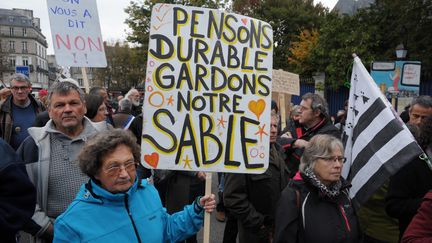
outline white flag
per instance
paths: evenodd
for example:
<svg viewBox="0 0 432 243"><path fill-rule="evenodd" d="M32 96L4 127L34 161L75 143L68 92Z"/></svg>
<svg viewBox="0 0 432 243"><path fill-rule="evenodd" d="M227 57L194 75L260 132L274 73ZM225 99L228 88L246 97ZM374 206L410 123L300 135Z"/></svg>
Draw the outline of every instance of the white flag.
<svg viewBox="0 0 432 243"><path fill-rule="evenodd" d="M423 152L406 126L401 120L388 101L384 96L358 57L355 57L353 66L347 118L343 137L345 148L345 156L347 159L343 169L343 176L349 180L352 184L350 191L350 196L353 200L354 207L358 208L392 175Z"/></svg>

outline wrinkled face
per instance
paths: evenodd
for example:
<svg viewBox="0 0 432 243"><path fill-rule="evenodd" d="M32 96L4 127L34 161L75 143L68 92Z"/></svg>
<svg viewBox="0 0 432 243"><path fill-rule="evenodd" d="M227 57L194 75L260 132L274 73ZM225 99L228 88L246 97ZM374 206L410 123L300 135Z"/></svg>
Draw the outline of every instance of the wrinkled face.
<svg viewBox="0 0 432 243"><path fill-rule="evenodd" d="M98 110L95 116L92 120L94 122L98 122L105 121L108 113L107 112L107 108L105 104L106 103L102 103L98 109Z"/></svg>
<svg viewBox="0 0 432 243"><path fill-rule="evenodd" d="M278 133L278 122L276 118L272 117L271 120L270 137L270 143L272 143L276 142L277 137Z"/></svg>
<svg viewBox="0 0 432 243"><path fill-rule="evenodd" d="M50 107L49 105L48 112L50 117L53 121L57 129L65 134L75 133L83 128L83 123L82 125L83 118L86 112L86 107L84 102L80 98L79 94L76 90L72 90L65 95L56 93L54 93L51 97Z"/></svg>
<svg viewBox="0 0 432 243"><path fill-rule="evenodd" d="M315 165L313 170L317 177L323 184L328 185L341 179L340 178L344 161L344 156L342 152L341 148L337 147L332 153L330 157L321 157L315 160Z"/></svg>
<svg viewBox="0 0 432 243"><path fill-rule="evenodd" d="M138 91L133 92L130 96L129 96L134 106L139 106L140 102L140 95Z"/></svg>
<svg viewBox="0 0 432 243"><path fill-rule="evenodd" d="M131 149L127 146L123 144L119 144L111 153L109 153L102 158L102 163L101 167L99 171L95 176L96 179L100 181L102 187L108 191L112 193L116 193L125 192L132 186L135 180L136 176L136 163L133 156Z"/></svg>
<svg viewBox="0 0 432 243"><path fill-rule="evenodd" d="M427 108L427 107L420 106L419 104L416 104L410 109L409 114L409 118L410 118L408 123L411 124L419 126L419 125L423 124L426 117L432 115L432 107Z"/></svg>
<svg viewBox="0 0 432 243"><path fill-rule="evenodd" d="M23 81L12 80L11 83L11 87L10 87L13 97L13 99L14 103L18 104L22 104L26 102L28 98L28 94L30 93L32 88L28 84L27 82Z"/></svg>
<svg viewBox="0 0 432 243"><path fill-rule="evenodd" d="M302 100L300 104L300 107L299 112L300 110L299 119L299 123L309 128L313 126L317 121L318 118L319 120L319 112L317 111L314 112L312 109L312 100L310 99L305 99L307 100Z"/></svg>

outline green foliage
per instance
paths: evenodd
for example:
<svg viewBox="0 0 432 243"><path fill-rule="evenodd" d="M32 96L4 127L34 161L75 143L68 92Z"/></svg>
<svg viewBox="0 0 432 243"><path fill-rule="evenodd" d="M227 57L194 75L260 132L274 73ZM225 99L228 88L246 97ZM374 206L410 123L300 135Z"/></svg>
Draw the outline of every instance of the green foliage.
<svg viewBox="0 0 432 243"><path fill-rule="evenodd" d="M127 40L128 41L139 45L142 53L142 62L144 65L143 71L145 72L147 59L147 55L149 35L151 19L151 11L154 5L158 3L162 3L177 4L189 6L195 6L211 8L224 8L227 6L228 0L143 0L139 1L131 1L130 5L124 10L130 16L126 19L125 23L131 28L132 32L128 35Z"/></svg>
<svg viewBox="0 0 432 243"><path fill-rule="evenodd" d="M100 68L95 70L96 79L106 83L107 81L108 88L112 90L119 90L126 91L133 87L137 86L145 80L145 68L146 64L145 59L146 55L146 51L139 47L135 47L131 48L128 44L116 43L111 45L104 43L104 46L108 64L107 68Z"/></svg>
<svg viewBox="0 0 432 243"><path fill-rule="evenodd" d="M158 3L178 4L188 6L195 6L211 8L224 8L227 4L228 0L144 0L140 1L131 1L130 5L124 10L130 16L125 21L131 29L133 31L128 36L127 40L133 43L136 43L141 45L147 49L148 45L149 34L151 18L151 11L154 5Z"/></svg>
<svg viewBox="0 0 432 243"><path fill-rule="evenodd" d="M227 0L190 0L186 1L164 0L143 0L132 2L126 10L130 17L125 21L133 31L128 37L128 41L139 44L143 50L147 50L151 10L152 6L157 3L170 3L228 9L240 14L245 15L265 21L271 24L274 32L274 45L273 68L296 72L304 76L310 76L315 72L326 72L326 86L330 85L335 88L345 85L350 78L352 59L352 54L356 53L362 60L366 67L373 61L395 60L395 47L402 42L408 50L408 60L417 60L422 62L422 72L432 76L432 16L432 1L412 1L408 3L403 0L378 0L367 9L363 9L352 16L341 15L329 11L320 4L314 5L312 0L233 0L229 6ZM305 31L309 31L318 29L318 41L310 45L304 45L308 40L303 37ZM293 48L297 48L303 38L304 51L298 52L292 52ZM145 64L147 55L143 51L144 59ZM288 60L297 60L292 63Z"/></svg>
<svg viewBox="0 0 432 243"><path fill-rule="evenodd" d="M315 64L315 70L321 72L325 72L326 76L326 84L336 88L343 85L346 81L350 79L350 72L353 58L352 55L354 53L358 55L366 65L375 59L374 51L380 48L379 42L375 40L379 34L379 31L375 31L374 25L365 25L365 20L361 14L353 16L340 16L334 13L326 15L326 20L320 31L321 33L317 46L314 50L309 61Z"/></svg>
<svg viewBox="0 0 432 243"><path fill-rule="evenodd" d="M306 29L301 31L297 39L299 40L291 41L290 45L293 46L289 48L290 55L288 58L289 63L297 67L293 72L300 73L311 73L315 71L313 64L311 61L311 56L318 43L319 33L317 29L313 29L310 31Z"/></svg>
<svg viewBox="0 0 432 243"><path fill-rule="evenodd" d="M317 47L314 51L311 58L316 65L315 67L317 71L322 71L326 73L326 84L335 87L343 86L344 82L349 81L352 62L352 53L356 53L362 60L362 61L367 68L373 61L382 61L395 60L395 48L399 43L403 43L409 54L407 60L415 60L422 61L422 73L431 73L432 58L430 54L432 51L432 32L429 30L432 25L432 1L413 1L408 4L404 1L400 0L377 0L375 4L371 5L369 8L363 9L352 16L343 16L332 13L327 15L325 23L320 30L320 36Z"/></svg>
<svg viewBox="0 0 432 243"><path fill-rule="evenodd" d="M292 71L296 69L296 66L288 62L290 43L297 38L296 36L304 30L320 29L326 14L329 11L321 5L314 5L313 0L265 0L256 5L254 0L249 0L250 4L247 6L253 6L254 13L250 14L249 16L265 21L271 24L273 29L274 46L273 63L274 69L282 69ZM234 1L233 6L236 6L236 1ZM236 11L236 7L232 9ZM249 12L250 8L247 9Z"/></svg>

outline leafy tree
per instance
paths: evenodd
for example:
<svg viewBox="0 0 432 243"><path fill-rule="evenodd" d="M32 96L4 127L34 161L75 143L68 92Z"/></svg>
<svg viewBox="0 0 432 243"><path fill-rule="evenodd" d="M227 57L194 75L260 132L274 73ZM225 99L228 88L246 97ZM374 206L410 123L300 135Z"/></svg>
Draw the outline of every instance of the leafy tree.
<svg viewBox="0 0 432 243"><path fill-rule="evenodd" d="M409 56L408 60L418 60L422 61L422 74L431 76L431 70L432 58L430 54L432 50L432 34L428 29L432 24L431 14L432 6L432 1L415 1L408 4L404 1L400 0L378 0L368 8L361 10L352 16L342 16L332 13L326 16L325 22L320 30L320 36L317 47L314 50L309 61L315 64L315 70L326 72L326 83L336 88L349 81L352 56L352 53L356 53L362 60L367 68L372 61L395 60L395 47L402 42L409 51Z"/></svg>
<svg viewBox="0 0 432 243"><path fill-rule="evenodd" d="M306 30L301 31L298 37L298 40L292 41L289 48L288 48L290 55L288 58L288 63L295 65L296 69L293 72L304 74L310 74L315 71L313 64L310 61L312 53L316 46L317 46L319 35L318 29Z"/></svg>
<svg viewBox="0 0 432 243"><path fill-rule="evenodd" d="M326 16L326 20L320 31L320 37L317 45L308 61L315 64L314 67L315 70L326 74L326 85L336 88L345 84L350 78L352 62L353 59L352 54L354 53L358 55L366 65L376 58L375 51L379 49L379 43L378 39L379 31L376 31L376 26L366 24L366 20L361 13L354 16L340 16L333 13Z"/></svg>
<svg viewBox="0 0 432 243"><path fill-rule="evenodd" d="M408 51L408 60L418 60L422 61L422 70L430 76L432 71L432 56L429 54L432 53L432 34L431 30L432 22L432 1L411 1L408 3L402 0L379 0L367 10L369 18L379 26L379 30L382 34L380 40L380 45L382 49L380 53L380 58L395 59L395 48L399 43L403 43Z"/></svg>
<svg viewBox="0 0 432 243"><path fill-rule="evenodd" d="M296 40L298 34L305 29L311 30L320 28L323 22L325 14L329 11L320 4L314 5L313 0L264 0L257 6L253 8L254 13L251 16L267 22L271 24L273 29L274 48L273 65L275 69L282 69L292 71L296 69L296 66L288 62L290 45L291 41ZM252 7L255 1L250 0ZM236 6L236 1L234 1L233 6Z"/></svg>
<svg viewBox="0 0 432 243"><path fill-rule="evenodd" d="M228 0L156 0L145 0L141 1L131 1L130 5L124 10L129 16L126 22L133 32L129 34L127 38L128 41L142 45L142 47L148 49L148 43L150 27L151 17L151 11L154 5L158 3L162 3L177 4L188 6L196 6L212 8L216 8L226 7Z"/></svg>
<svg viewBox="0 0 432 243"><path fill-rule="evenodd" d="M150 29L151 17L151 12L154 5L158 3L162 3L177 4L189 6L196 6L212 8L226 8L228 5L228 0L143 0L139 1L131 1L130 5L124 10L129 16L125 22L131 28L132 32L127 36L127 41L140 45L140 52L142 56L142 60L141 60L144 65L143 72L145 72L147 59L148 45Z"/></svg>
<svg viewBox="0 0 432 243"><path fill-rule="evenodd" d="M107 68L100 68L95 70L96 80L103 82L108 82L107 87L112 90L118 90L127 91L132 87L136 87L145 80L145 65L146 65L144 52L142 48L136 47L131 48L129 45L117 42L118 43L112 44L104 43L107 60Z"/></svg>

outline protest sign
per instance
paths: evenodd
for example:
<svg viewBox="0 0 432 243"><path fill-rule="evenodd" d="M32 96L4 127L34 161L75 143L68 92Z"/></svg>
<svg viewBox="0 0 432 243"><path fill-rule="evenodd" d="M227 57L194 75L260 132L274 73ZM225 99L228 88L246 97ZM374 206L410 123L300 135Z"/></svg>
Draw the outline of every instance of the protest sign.
<svg viewBox="0 0 432 243"><path fill-rule="evenodd" d="M273 70L272 89L276 92L280 93L296 95L299 96L300 94L300 86L299 75L294 73L287 72L282 70Z"/></svg>
<svg viewBox="0 0 432 243"><path fill-rule="evenodd" d="M145 88L145 98L143 108L142 163L147 168L178 170L207 171L246 173L262 173L268 168L270 124L273 36L272 29L268 23L248 17L212 9L166 4L156 4L152 10L149 43L149 50Z"/></svg>
<svg viewBox="0 0 432 243"><path fill-rule="evenodd" d="M53 45L57 63L62 66L79 67L106 67L107 65L101 33L96 3L96 0L47 0L52 35Z"/></svg>

